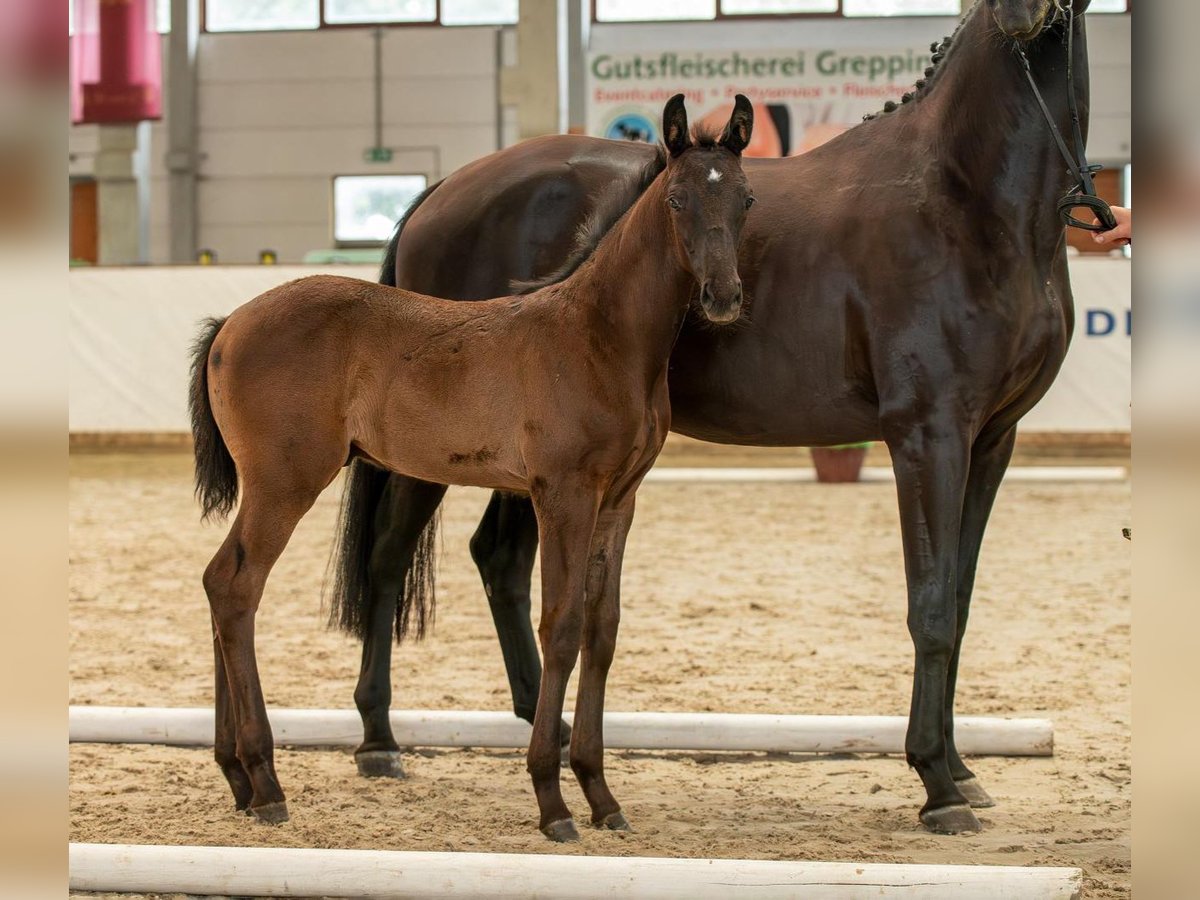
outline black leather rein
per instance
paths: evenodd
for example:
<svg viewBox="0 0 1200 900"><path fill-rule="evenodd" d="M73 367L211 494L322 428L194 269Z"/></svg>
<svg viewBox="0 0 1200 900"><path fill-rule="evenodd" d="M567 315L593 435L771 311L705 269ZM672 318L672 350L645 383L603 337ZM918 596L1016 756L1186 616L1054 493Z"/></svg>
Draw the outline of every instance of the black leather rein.
<svg viewBox="0 0 1200 900"><path fill-rule="evenodd" d="M1073 8L1068 0L1064 10L1067 34L1067 85L1068 101L1076 153L1072 155L1033 77L1029 60L1022 45L1018 44L1017 53L1023 67L1025 75L1068 169L1075 180L1075 184L1065 196L1058 201L1057 210L1065 225L1093 232L1104 232L1116 227L1117 223L1108 203L1096 194L1092 175L1104 167L1087 163L1073 76ZM1099 222L1085 222L1074 216L1073 211L1081 207L1090 210Z"/></svg>

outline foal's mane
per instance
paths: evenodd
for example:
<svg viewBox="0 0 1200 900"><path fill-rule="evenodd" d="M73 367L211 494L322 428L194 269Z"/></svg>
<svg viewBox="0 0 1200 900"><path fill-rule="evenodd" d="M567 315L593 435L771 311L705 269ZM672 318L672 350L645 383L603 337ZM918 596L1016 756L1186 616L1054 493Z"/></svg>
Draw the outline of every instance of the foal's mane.
<svg viewBox="0 0 1200 900"><path fill-rule="evenodd" d="M564 262L552 272L539 278L527 281L512 281L510 288L514 294L528 294L564 280L573 274L592 254L605 235L631 207L665 168L667 160L666 149L660 144L654 157L638 171L618 179L603 189L603 194L591 211L578 228L573 249Z"/></svg>

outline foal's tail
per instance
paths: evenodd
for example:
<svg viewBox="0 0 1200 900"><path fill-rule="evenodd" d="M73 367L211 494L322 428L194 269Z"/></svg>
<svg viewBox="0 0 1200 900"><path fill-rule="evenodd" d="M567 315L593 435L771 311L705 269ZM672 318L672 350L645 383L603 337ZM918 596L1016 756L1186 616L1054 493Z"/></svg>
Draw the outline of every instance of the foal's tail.
<svg viewBox="0 0 1200 900"><path fill-rule="evenodd" d="M202 506L202 518L206 519L214 514L223 519L231 510L238 497L238 478L236 466L214 419L209 398L207 372L209 356L212 345L225 322L224 318L210 318L205 320L191 348L192 358L189 401L194 445L195 469L195 493Z"/></svg>
<svg viewBox="0 0 1200 900"><path fill-rule="evenodd" d="M374 525L380 502L391 474L359 458L351 463L344 490L336 532L338 536L330 562L332 586L327 597L330 610L329 624L364 641L370 635L372 620L372 600L370 563L375 541ZM435 611L435 553L439 517L436 512L415 542L411 563L402 584L387 583L382 587L396 592L395 635L400 641L413 631L418 639L424 636L427 626L432 623Z"/></svg>

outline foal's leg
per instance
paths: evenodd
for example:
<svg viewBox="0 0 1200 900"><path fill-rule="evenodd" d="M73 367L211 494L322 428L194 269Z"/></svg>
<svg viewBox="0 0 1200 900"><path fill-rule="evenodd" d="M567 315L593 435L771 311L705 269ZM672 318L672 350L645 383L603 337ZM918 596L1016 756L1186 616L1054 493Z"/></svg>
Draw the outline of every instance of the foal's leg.
<svg viewBox="0 0 1200 900"><path fill-rule="evenodd" d="M561 793L560 774L561 719L565 690L579 650L584 613L587 562L600 499L583 486L560 484L535 490L533 497L537 513L542 550L542 613L539 632L545 662L527 761L540 811L539 829L554 841L576 841L580 837Z"/></svg>
<svg viewBox="0 0 1200 900"><path fill-rule="evenodd" d="M949 662L945 706L945 721L948 763L951 775L971 807L984 808L994 806L993 801L961 759L954 742L953 711L958 667L973 588L979 551L994 499L1012 455L1017 428L1013 427L998 434L982 434L972 449L970 466L961 522L957 571L957 625L955 645Z"/></svg>
<svg viewBox="0 0 1200 900"><path fill-rule="evenodd" d="M249 776L238 758L236 748L236 723L232 706L221 646L214 619L213 626L213 645L215 661L215 722L214 755L234 794L236 810L243 811L249 808L253 792Z"/></svg>
<svg viewBox="0 0 1200 900"><path fill-rule="evenodd" d="M571 745L571 765L589 803L592 824L615 830L631 830L607 785L603 768L603 717L606 680L614 654L620 615L620 583L625 542L633 517L633 503L631 499L620 508L603 510L599 516L588 563L587 588L581 659L581 671L575 710L575 729Z"/></svg>
<svg viewBox="0 0 1200 900"><path fill-rule="evenodd" d="M969 441L960 431L954 409L942 408L929 417L892 424L885 422L884 435L892 456L897 483L908 588L908 626L916 650L913 694L906 740L906 759L919 773L928 795L920 819L931 830L942 834L979 830L979 823L950 774L948 765L945 715L949 666L955 648L957 627L956 586L960 524L969 458Z"/></svg>
<svg viewBox="0 0 1200 900"><path fill-rule="evenodd" d="M358 770L364 776L404 777L399 748L393 736L389 716L392 695L391 660L397 601L403 591L419 540L445 495L446 486L417 480L394 474L388 478L375 515L368 579L370 618L364 641L360 673L354 696L364 727L364 739L354 754Z"/></svg>
<svg viewBox="0 0 1200 900"><path fill-rule="evenodd" d="M203 576L227 679L228 697L236 726L236 755L250 784L249 811L264 822L277 823L286 821L289 814L273 765L273 744L254 653L254 619L267 576L303 514L309 509L321 490L265 490L247 478L240 510L226 539ZM239 775L225 770L240 809L246 797ZM217 676L218 702L221 696L221 676ZM217 722L229 717L227 712Z"/></svg>

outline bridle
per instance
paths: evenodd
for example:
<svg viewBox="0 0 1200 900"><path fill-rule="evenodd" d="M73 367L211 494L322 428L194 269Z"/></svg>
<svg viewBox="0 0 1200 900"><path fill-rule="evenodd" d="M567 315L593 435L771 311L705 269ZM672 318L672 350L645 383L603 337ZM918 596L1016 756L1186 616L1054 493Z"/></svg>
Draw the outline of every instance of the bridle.
<svg viewBox="0 0 1200 900"><path fill-rule="evenodd" d="M1059 13L1065 17L1067 36L1067 94L1076 154L1071 153L1033 77L1029 60L1022 45L1017 44L1017 54L1023 67L1025 75L1063 158L1076 183L1057 203L1057 211L1064 224L1093 232L1103 232L1115 228L1117 223L1108 203L1096 194L1092 175L1104 167L1087 163L1073 76L1073 8L1071 0L1056 0L1055 5ZM1099 223L1085 222L1072 215L1074 210L1081 207L1089 209L1096 217Z"/></svg>

